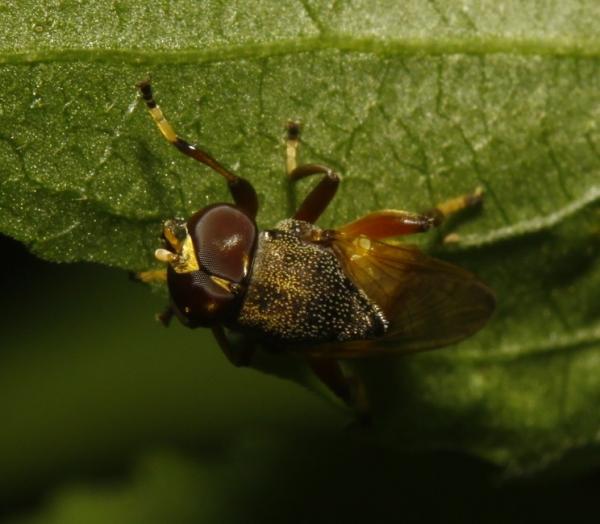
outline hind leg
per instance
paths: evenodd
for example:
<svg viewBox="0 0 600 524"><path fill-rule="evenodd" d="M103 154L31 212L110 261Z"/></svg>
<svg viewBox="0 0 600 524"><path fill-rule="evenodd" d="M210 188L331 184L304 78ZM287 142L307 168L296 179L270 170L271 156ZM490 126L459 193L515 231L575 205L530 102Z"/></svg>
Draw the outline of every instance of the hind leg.
<svg viewBox="0 0 600 524"><path fill-rule="evenodd" d="M347 405L355 410L360 421L367 422L370 416L370 409L364 385L357 375L347 376L342 369L339 361L331 358L308 357L307 362L312 371L319 379L324 384L339 398Z"/></svg>
<svg viewBox="0 0 600 524"><path fill-rule="evenodd" d="M371 213L362 217L357 220L338 229L341 234L351 237L362 235L375 239L379 239L420 233L441 225L446 218L465 209L480 205L483 198L483 192L482 188L477 188L474 192L457 197L441 203L435 207L422 213L414 213L397 210L383 210Z"/></svg>

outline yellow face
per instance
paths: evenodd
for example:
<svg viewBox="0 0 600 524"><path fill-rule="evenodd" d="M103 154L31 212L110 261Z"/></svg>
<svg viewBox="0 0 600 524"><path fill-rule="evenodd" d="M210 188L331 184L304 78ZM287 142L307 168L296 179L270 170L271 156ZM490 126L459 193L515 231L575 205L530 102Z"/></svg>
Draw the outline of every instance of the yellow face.
<svg viewBox="0 0 600 524"><path fill-rule="evenodd" d="M191 237L188 232L185 223L178 222L174 220L169 220L164 224L163 231L163 235L172 250L162 248L155 250L155 258L160 261L168 264L178 273L187 273L199 270L199 265Z"/></svg>

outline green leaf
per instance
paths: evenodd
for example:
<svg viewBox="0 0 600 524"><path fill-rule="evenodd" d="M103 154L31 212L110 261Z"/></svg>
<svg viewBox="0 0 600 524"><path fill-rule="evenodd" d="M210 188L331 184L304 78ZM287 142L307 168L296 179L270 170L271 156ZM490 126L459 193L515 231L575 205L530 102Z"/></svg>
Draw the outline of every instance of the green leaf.
<svg viewBox="0 0 600 524"><path fill-rule="evenodd" d="M247 5L242 2L89 3L5 2L0 9L0 115L0 230L28 245L38 256L57 261L93 261L129 270L149 269L162 220L228 198L223 182L206 168L182 156L163 140L137 98L135 83L151 74L160 105L181 135L204 146L223 162L255 184L261 200L260 225L271 225L291 212L283 171L282 125L290 117L304 121L302 158L331 165L345 177L338 197L320 223L336 225L379 208L421 209L482 185L488 194L482 214L460 225L461 243L455 246L428 245L435 254L475 271L498 292L498 312L486 330L456 348L404 359L369 361L358 365L370 389L381 440L395 446L461 449L515 469L540 467L568 450L597 443L600 433L600 310L599 217L600 187L600 37L597 30L600 5L593 1L550 3L443 2L299 2L288 5L266 0Z"/></svg>

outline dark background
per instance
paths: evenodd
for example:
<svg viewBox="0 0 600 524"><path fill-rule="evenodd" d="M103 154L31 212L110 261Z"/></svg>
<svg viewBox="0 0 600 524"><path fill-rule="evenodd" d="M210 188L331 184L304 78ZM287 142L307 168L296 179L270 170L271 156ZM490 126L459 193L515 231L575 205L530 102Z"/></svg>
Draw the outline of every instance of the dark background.
<svg viewBox="0 0 600 524"><path fill-rule="evenodd" d="M207 332L186 330L176 325L166 330L153 321L153 313L160 310L164 299L130 280L126 273L90 264L58 265L36 259L20 244L3 236L0 240L2 294L0 362L0 509L3 522L277 522L392 521L479 522L584 521L597 517L600 472L578 467L578 461L589 461L589 453L568 456L559 466L526 478L507 480L495 466L453 451L410 453L384 446L376 440L377 429L356 427L347 413L297 385L255 371L232 368L214 346Z"/></svg>

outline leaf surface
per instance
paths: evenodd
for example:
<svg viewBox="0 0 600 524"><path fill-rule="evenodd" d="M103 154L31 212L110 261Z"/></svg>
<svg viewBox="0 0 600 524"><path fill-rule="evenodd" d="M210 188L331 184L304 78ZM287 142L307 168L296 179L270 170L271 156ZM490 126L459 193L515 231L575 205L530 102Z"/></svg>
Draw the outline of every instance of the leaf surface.
<svg viewBox="0 0 600 524"><path fill-rule="evenodd" d="M393 442L405 434L406 445L467 450L503 465L532 468L559 457L565 450L597 443L600 427L600 243L600 38L597 28L600 5L593 1L550 3L442 2L296 2L289 5L263 0L248 8L244 2L97 2L82 6L74 2L5 2L1 8L0 57L0 231L27 244L38 256L55 261L92 261L129 270L153 268L152 256L164 218L187 215L206 204L229 199L221 179L179 153L162 139L136 96L135 83L151 74L159 104L182 136L207 148L213 155L254 184L261 200L260 225L267 226L288 215L307 187L306 183L291 197L283 175L282 126L290 117L304 122L301 158L330 165L344 176L339 195L320 223L329 227L381 208L422 209L481 185L487 193L484 211L460 225L461 244L443 247L434 234L426 248L477 273L498 293L498 311L487 329L457 348L390 362L372 361L360 364L381 421L381 438Z"/></svg>

